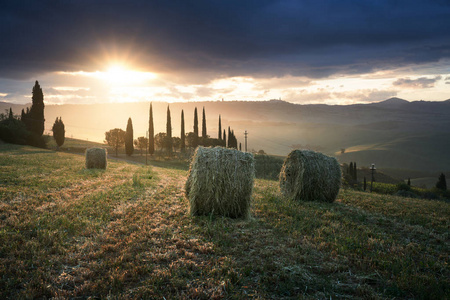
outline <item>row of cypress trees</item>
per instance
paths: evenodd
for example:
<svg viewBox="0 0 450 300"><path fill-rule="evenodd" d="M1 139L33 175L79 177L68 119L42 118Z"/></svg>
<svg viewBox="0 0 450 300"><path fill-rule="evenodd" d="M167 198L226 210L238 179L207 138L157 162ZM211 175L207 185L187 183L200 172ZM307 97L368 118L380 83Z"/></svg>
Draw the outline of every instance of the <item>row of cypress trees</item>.
<svg viewBox="0 0 450 300"><path fill-rule="evenodd" d="M184 110L181 111L181 130L180 134L181 142L180 149L183 153L186 148L186 138L188 138L190 142L190 146L194 148L199 145L206 146L220 146L238 149L238 142L233 130L228 126L228 141L227 139L227 135L224 128L222 135L221 115L219 115L218 134L218 138L216 139L210 138L207 133L206 116L205 108L203 106L202 117L202 131L201 136L199 136L198 119L198 114L197 107L194 108L194 119L193 132L186 133L185 128ZM148 150L151 155L155 153L155 138L152 103L150 103L149 118L149 135ZM165 147L168 152L172 152L173 147L172 132L170 108L168 104L167 111L166 131L165 140Z"/></svg>

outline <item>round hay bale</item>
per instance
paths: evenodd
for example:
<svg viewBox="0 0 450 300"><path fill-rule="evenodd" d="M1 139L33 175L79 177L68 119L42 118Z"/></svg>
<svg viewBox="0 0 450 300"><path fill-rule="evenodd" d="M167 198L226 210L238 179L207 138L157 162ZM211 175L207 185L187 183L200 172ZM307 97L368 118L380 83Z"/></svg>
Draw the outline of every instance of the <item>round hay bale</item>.
<svg viewBox="0 0 450 300"><path fill-rule="evenodd" d="M308 150L293 150L285 160L279 176L280 189L283 196L292 200L332 202L336 199L341 185L341 169L339 164L335 158L324 155L324 154Z"/></svg>
<svg viewBox="0 0 450 300"><path fill-rule="evenodd" d="M190 202L190 215L208 215L212 214L234 218L248 218L250 214L250 203L253 186L254 176L254 159L252 154L230 149L220 147L210 148L198 147L192 159L188 177L185 185L186 195Z"/></svg>
<svg viewBox="0 0 450 300"><path fill-rule="evenodd" d="M85 162L86 169L106 169L107 165L107 153L106 149L102 148L97 148L93 147L95 148L90 148L86 149L86 164Z"/></svg>

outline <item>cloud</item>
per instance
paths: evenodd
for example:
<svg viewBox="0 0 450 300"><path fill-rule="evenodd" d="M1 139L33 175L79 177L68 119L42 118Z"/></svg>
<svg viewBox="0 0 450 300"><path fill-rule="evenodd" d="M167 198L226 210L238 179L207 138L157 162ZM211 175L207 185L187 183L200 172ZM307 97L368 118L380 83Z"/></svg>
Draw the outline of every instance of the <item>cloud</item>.
<svg viewBox="0 0 450 300"><path fill-rule="evenodd" d="M401 78L392 83L394 84L393 85L397 87L408 88L417 89L428 88L432 88L437 81L442 79L442 76L437 76L433 78L422 77L415 79L405 78Z"/></svg>
<svg viewBox="0 0 450 300"><path fill-rule="evenodd" d="M448 76L444 79L445 83L446 84L450 84L450 76Z"/></svg>
<svg viewBox="0 0 450 300"><path fill-rule="evenodd" d="M407 2L379 1L318 1L272 0L250 1L231 0L225 1L195 0L155 1L81 0L65 2L45 1L9 1L0 5L0 27L4 29L0 51L0 78L28 79L43 73L58 71L93 71L103 68L108 60L123 60L134 66L150 71L168 74L178 73L183 80L199 81L198 74L209 73L209 80L226 77L247 76L270 78L288 75L316 78L326 77L333 74L360 74L379 69L431 62L450 57L450 33L447 29L450 25L450 3L441 1L412 0Z"/></svg>

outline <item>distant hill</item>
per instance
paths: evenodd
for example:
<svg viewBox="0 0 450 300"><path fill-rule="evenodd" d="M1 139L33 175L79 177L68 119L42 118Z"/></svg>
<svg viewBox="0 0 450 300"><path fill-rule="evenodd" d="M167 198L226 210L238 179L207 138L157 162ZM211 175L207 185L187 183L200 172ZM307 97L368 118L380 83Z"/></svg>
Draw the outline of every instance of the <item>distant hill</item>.
<svg viewBox="0 0 450 300"><path fill-rule="evenodd" d="M408 104L410 103L406 100L394 97L389 99L376 103L371 104L379 107L394 108L398 108Z"/></svg>
<svg viewBox="0 0 450 300"><path fill-rule="evenodd" d="M447 151L450 147L450 101L437 102L423 101L410 102L399 98L392 98L377 103L349 105L306 105L294 104L279 100L259 102L233 101L170 103L172 118L173 136L180 136L180 113L184 109L186 124L186 132L192 131L194 107L198 108L200 119L202 107L206 110L208 134L212 137L218 137L218 115L222 116L222 128L226 129L231 126L240 142L244 145L244 130L248 131L248 148L256 150L262 149L267 153L278 155L287 155L293 148L306 148L323 152L335 156L342 162L358 161L358 166L369 166L374 162L378 168L403 169L435 173L443 171L450 171L450 156ZM116 127L125 129L128 117L132 118L135 137L146 135L148 124L149 103L100 104L86 105L49 105L45 106L46 131L50 131L52 125L56 117L61 117L66 126L66 136L102 142L106 131ZM153 108L156 133L165 131L167 103L153 101ZM12 105L8 103L0 103L0 111L12 107L14 112L19 114L24 105Z"/></svg>

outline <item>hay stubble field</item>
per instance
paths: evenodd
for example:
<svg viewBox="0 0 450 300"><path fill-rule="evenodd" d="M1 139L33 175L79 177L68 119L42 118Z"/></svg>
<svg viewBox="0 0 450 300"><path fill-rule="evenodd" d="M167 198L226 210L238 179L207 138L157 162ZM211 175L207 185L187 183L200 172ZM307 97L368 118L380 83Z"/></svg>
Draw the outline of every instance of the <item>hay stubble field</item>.
<svg viewBox="0 0 450 300"><path fill-rule="evenodd" d="M450 296L449 238L450 206L448 202L404 198L341 190L335 203L299 203L282 199L276 181L256 179L253 193L250 220L236 220L211 216L191 217L183 188L188 172L160 161L150 166L109 159L107 170L85 170L84 156L0 143L0 298L40 298L49 297L72 298L195 298L199 299L222 298L352 298L425 298L444 299Z"/></svg>

